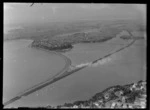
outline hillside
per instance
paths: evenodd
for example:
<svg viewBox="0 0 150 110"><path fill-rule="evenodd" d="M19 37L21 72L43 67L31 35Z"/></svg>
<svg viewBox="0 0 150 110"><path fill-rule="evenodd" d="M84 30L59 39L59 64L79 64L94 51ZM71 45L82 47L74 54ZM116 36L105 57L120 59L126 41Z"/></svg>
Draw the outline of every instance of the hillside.
<svg viewBox="0 0 150 110"><path fill-rule="evenodd" d="M92 97L88 100L84 101L77 101L70 103L66 103L62 105L54 106L49 105L45 107L36 107L39 108L49 109L53 108L57 109L64 108L146 108L146 102L147 92L146 81L137 81L139 82L123 85L117 85L110 87L106 88L104 91L97 93Z"/></svg>

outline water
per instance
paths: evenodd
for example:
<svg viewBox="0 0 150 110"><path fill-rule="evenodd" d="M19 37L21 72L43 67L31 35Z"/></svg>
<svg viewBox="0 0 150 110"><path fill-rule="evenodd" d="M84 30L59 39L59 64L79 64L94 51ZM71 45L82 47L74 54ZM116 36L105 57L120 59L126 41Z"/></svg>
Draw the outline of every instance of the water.
<svg viewBox="0 0 150 110"><path fill-rule="evenodd" d="M27 46L33 41L27 40L15 40L17 41L12 41L4 42L4 72L3 79L4 77L3 84L4 88L3 89L3 100L4 102L7 101L15 96L19 93L33 86L34 85L43 81L50 77L51 77L58 72L62 70L62 69L65 65L65 60L61 57L57 55L46 52L41 50L30 48ZM12 104L12 106L15 106L15 104Z"/></svg>
<svg viewBox="0 0 150 110"><path fill-rule="evenodd" d="M122 51L111 56L106 60L92 67L88 67L73 74L52 84L39 91L21 99L9 105L10 106L45 106L49 104L55 106L59 104L63 104L66 102L71 102L79 100L86 100L92 97L94 94L103 90L110 86L121 85L138 81L142 79L145 80L146 76L145 64L146 62L146 57L145 53L146 53L145 40L138 40L135 44L128 48ZM94 60L118 49L130 42L131 41L124 41L115 37L113 40L104 43L88 44L78 44L74 46L73 50L64 54L71 59L73 65L76 65L89 62ZM41 75L41 71L40 73L38 68L36 71L37 67L42 71L45 71L45 74L43 75L43 79L40 78L39 81L45 79L54 68L57 70L54 71L59 71L58 69L59 65L61 68L63 64L63 60L59 57L55 59L55 58L51 59L51 57L56 57L39 50L30 49L32 50L28 53L25 53L32 58L32 62L28 63L31 65L25 68L21 68L27 71L29 67L32 71L26 77L30 78L28 81L35 77L35 73L38 74L35 78L39 78ZM24 86L23 89L31 84L31 82L26 82L28 83L23 82L17 78L18 82L22 82ZM50 64L56 66L47 66L48 69L45 69L47 64L49 64L52 59L54 63ZM40 65L37 64L39 58L45 59L41 65L42 61L40 61ZM10 76L16 78L12 75L7 76L7 81ZM36 64L36 68L32 66ZM20 87L16 87L16 89L20 89ZM21 78L25 76L20 75ZM45 60L49 58L51 60ZM19 52L21 55L24 54ZM32 73L34 75L29 75Z"/></svg>
<svg viewBox="0 0 150 110"><path fill-rule="evenodd" d="M70 76L66 77L66 78L59 81L52 85L56 88L52 90L51 91L50 96L56 95L56 98L51 101L50 102L51 105L63 104L65 102L73 102L79 100L86 100L90 98L96 93L102 91L108 87L110 86L119 85L117 84L122 85L139 81L140 80L145 80L146 76L145 65L145 45L143 41L137 41L135 44L128 48L120 52L113 55L107 60L94 67L89 67L77 72ZM120 47L124 45L129 42L126 42L122 41L119 39L114 39L112 40L107 42L103 44L77 44L74 49L70 52L66 53L70 58L74 64L79 64L90 61L95 59L99 56L103 56L107 54L111 51L119 49ZM113 45L116 44L118 45Z"/></svg>

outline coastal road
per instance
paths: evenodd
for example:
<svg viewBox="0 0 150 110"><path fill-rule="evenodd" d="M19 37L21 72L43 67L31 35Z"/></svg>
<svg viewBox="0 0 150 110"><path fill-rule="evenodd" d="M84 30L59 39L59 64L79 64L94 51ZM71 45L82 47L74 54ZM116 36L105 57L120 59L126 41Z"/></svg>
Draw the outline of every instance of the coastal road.
<svg viewBox="0 0 150 110"><path fill-rule="evenodd" d="M28 95L32 93L37 91L37 90L41 89L46 86L47 86L47 83L49 86L49 82L53 82L54 81L55 83L54 79L59 75L66 72L69 68L71 64L71 60L64 55L60 54L62 53L55 52L51 52L45 49L41 48L35 48L38 49L49 52L53 54L55 54L61 56L65 61L65 65L62 69L62 70L58 72L58 73L44 81L35 85L30 88L23 91L24 92L18 93L18 95L17 96L4 103L4 107L5 106L15 101L20 99L22 96L26 96L28 93Z"/></svg>
<svg viewBox="0 0 150 110"><path fill-rule="evenodd" d="M72 74L73 73L78 71L86 67L87 66L82 66L84 67L77 68L69 72L67 71L63 71L61 75L57 77L55 77L61 73L61 72L55 76L41 83L34 86L29 89L26 90L15 97L8 101L4 103L4 107L5 106L9 104L14 102L15 101L19 100L21 97L26 96L43 88L61 79L67 76Z"/></svg>
<svg viewBox="0 0 150 110"><path fill-rule="evenodd" d="M90 65L86 65L81 67L76 68L73 70L68 72L68 69L70 68L68 68L71 64L71 60L69 59L65 56L61 54L60 55L64 58L65 58L66 64L64 68L58 73L54 76L50 78L49 78L45 81L38 84L30 88L19 94L15 97L4 103L4 107L5 106L9 104L14 102L15 101L20 99L21 97L26 96L38 90L42 89L42 88L47 86L63 78L65 78L65 77L70 75L84 68L89 66ZM114 54L122 50L123 50L128 47L132 45L135 41L135 40L130 32L128 32L133 39L132 42L131 42L127 45L119 49L114 52L110 53L106 55L101 58L95 60L91 63L93 64L105 58L109 57ZM55 52L55 54L59 54L60 53Z"/></svg>

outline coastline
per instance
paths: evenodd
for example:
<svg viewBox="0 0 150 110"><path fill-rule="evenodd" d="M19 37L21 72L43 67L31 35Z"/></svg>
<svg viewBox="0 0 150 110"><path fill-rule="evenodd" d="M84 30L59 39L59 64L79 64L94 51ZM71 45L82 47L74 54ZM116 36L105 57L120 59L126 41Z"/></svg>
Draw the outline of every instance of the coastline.
<svg viewBox="0 0 150 110"><path fill-rule="evenodd" d="M35 85L21 93L12 99L8 101L5 103L4 102L4 106L5 106L19 99L23 96L26 96L38 90L44 88L42 87L46 87L46 86L55 82L67 76L71 75L71 74L84 68L89 66L91 64L86 64L88 65L83 65L79 67L77 66L74 67L76 68L70 71L68 71L66 70L70 68L64 68L64 70L62 70L62 71L58 73L54 76L49 79L47 79L47 80ZM104 57L97 59L94 61L92 61L92 64L96 63L100 61L104 58L111 56L111 55L116 53L132 45L135 41L134 39L133 41L126 46L121 48L110 54L104 56ZM71 61L70 59L68 60L68 58L64 55L60 54L59 52L51 51L50 51L47 49L42 48L38 47L34 47L34 48L43 50L54 54L62 56L64 58L69 61L70 61L70 65L71 65ZM133 37L131 33L130 35ZM64 74L61 74L62 73ZM59 77L56 77L57 76Z"/></svg>
<svg viewBox="0 0 150 110"><path fill-rule="evenodd" d="M20 99L22 96L26 96L38 90L43 88L44 87L48 86L49 84L53 83L59 79L59 78L56 77L62 73L66 73L69 68L71 64L71 60L64 55L58 52L50 51L47 49L36 47L35 46L34 49L37 49L48 52L52 54L58 55L64 59L66 63L66 64L62 70L53 76L44 81L41 82L33 86L28 89L24 90L24 91L17 94L16 97L13 98L8 101L3 103L4 106L6 106L11 103L15 102L15 101ZM28 48L33 48L33 47L29 46L31 45L29 43Z"/></svg>
<svg viewBox="0 0 150 110"><path fill-rule="evenodd" d="M54 78L61 73L68 70L72 63L70 59L66 56L60 53L61 52L51 51L49 50L44 48L36 47L31 47L30 45L30 48L41 50L47 52L51 53L52 54L58 55L64 59L66 63L65 67L58 73L56 74L52 77L50 78ZM48 78L48 80L49 80L49 79Z"/></svg>
<svg viewBox="0 0 150 110"><path fill-rule="evenodd" d="M97 93L91 97L87 100L80 100L67 103L65 103L62 105L53 106L49 104L48 106L42 107L38 107L41 108L53 108L57 109L64 108L146 108L146 101L147 94L146 89L147 91L146 83L148 82L140 80L137 82L135 82L123 85L117 85L111 86L105 89L104 90Z"/></svg>

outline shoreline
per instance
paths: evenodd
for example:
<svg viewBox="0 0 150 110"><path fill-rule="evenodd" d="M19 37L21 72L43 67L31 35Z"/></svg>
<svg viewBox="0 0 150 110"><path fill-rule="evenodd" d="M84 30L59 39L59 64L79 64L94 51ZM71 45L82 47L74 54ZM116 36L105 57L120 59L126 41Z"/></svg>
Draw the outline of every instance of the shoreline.
<svg viewBox="0 0 150 110"><path fill-rule="evenodd" d="M5 106L19 99L23 96L26 96L38 90L44 88L42 87L46 87L46 86L51 84L67 76L71 75L71 74L84 68L90 66L88 65L84 65L79 67L75 66L75 69L71 70L72 71L67 71L65 67L64 70L61 70L63 71L58 73L54 76L49 79L47 79L47 80L35 85L21 93L15 97L4 103L4 107ZM96 63L107 57L111 56L111 55L116 53L132 45L135 41L134 39L132 42L131 42L127 45L119 49L114 52L108 54L101 58L97 59L93 61L92 60L92 64ZM69 59L70 63L71 66L71 60L69 58L64 55L63 55L58 52L52 51L54 52L47 50L49 49L46 49L38 47L34 47L34 48L43 50L54 54L59 55L66 59L66 61ZM131 33L130 32L131 37L133 37ZM68 68L67 68L68 70L70 69ZM59 75L60 73L60 76L57 75ZM30 44L29 46L31 46ZM62 72L63 74L61 74ZM57 76L59 77L56 77Z"/></svg>
<svg viewBox="0 0 150 110"><path fill-rule="evenodd" d="M87 100L79 100L71 102L65 102L65 103L61 105L53 106L49 104L48 106L38 107L41 108L53 108L57 109L64 108L146 108L146 99L147 95L146 92L147 88L146 85L147 81L139 80L140 81L130 83L123 85L116 85L108 87L101 91L96 93ZM36 107L34 108L39 108L37 107Z"/></svg>
<svg viewBox="0 0 150 110"><path fill-rule="evenodd" d="M55 76L59 75L59 73L62 73L65 69L67 71L71 65L72 63L70 59L66 56L60 53L61 52L51 51L49 50L44 48L36 47L31 47L30 45L30 48L41 50L49 53L57 55L61 57L65 60L66 64L62 70L60 72L51 77L52 78L57 77ZM48 80L49 80L49 79L48 78Z"/></svg>
<svg viewBox="0 0 150 110"><path fill-rule="evenodd" d="M57 79L58 75L61 75L61 73L66 73L68 71L71 64L71 60L69 58L62 54L58 52L50 51L47 49L36 47L35 46L34 49L38 49L43 51L48 52L52 54L58 55L64 59L66 63L66 64L62 70L54 75L54 76L51 77L46 80L39 83L33 86L28 89L27 89L22 92L18 93L18 95L15 95L17 96L13 98L8 101L3 103L4 106L8 106L7 105L14 102L18 100L23 96L26 96L34 92L47 86L52 83L53 83L61 78L62 77L58 78ZM31 45L29 43L28 48L32 48L34 47L29 46Z"/></svg>

